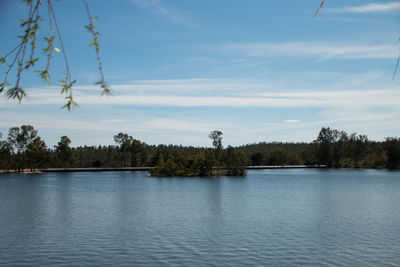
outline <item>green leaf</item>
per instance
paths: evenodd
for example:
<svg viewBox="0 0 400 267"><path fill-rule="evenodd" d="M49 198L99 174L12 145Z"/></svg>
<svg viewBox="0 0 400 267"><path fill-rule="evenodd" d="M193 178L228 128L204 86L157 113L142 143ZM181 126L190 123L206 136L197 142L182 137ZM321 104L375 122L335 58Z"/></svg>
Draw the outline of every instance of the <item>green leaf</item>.
<svg viewBox="0 0 400 267"><path fill-rule="evenodd" d="M75 106L79 106L78 105L73 99L73 97L71 93L70 95L66 97L67 101L67 103L61 108L67 108L69 112L70 110L71 112L71 108Z"/></svg>
<svg viewBox="0 0 400 267"><path fill-rule="evenodd" d="M29 23L29 21L22 19L19 21L21 22L20 26L23 27L27 24Z"/></svg>
<svg viewBox="0 0 400 267"><path fill-rule="evenodd" d="M6 86L9 84L7 83L9 82L5 81L4 82L0 84L0 93L2 93L6 88L7 90Z"/></svg>
<svg viewBox="0 0 400 267"><path fill-rule="evenodd" d="M95 38L89 45L89 46L93 46L93 45L97 46L98 45L97 38Z"/></svg>
<svg viewBox="0 0 400 267"><path fill-rule="evenodd" d="M100 85L100 86L103 90L101 94L101 96L105 95L109 96L113 94L111 94L111 89L107 83L104 81L102 80L97 82L96 81L95 85Z"/></svg>
<svg viewBox="0 0 400 267"><path fill-rule="evenodd" d="M34 58L34 59L29 60L26 65L25 68L26 69L31 68L29 67L34 66L34 63L38 61L38 58Z"/></svg>
<svg viewBox="0 0 400 267"><path fill-rule="evenodd" d="M46 37L44 37L44 40L49 43L52 43L54 40L55 36L53 34L50 38Z"/></svg>
<svg viewBox="0 0 400 267"><path fill-rule="evenodd" d="M108 95L106 96L111 96L112 94L111 95L111 90L108 88L107 88L103 90L101 94L101 96Z"/></svg>
<svg viewBox="0 0 400 267"><path fill-rule="evenodd" d="M91 31L95 28L94 24L91 24L83 26L90 31Z"/></svg>
<svg viewBox="0 0 400 267"><path fill-rule="evenodd" d="M65 94L69 92L74 84L76 83L76 80L72 81L73 82L68 83L68 78L65 80L60 80L59 82L62 88L61 91L62 94Z"/></svg>
<svg viewBox="0 0 400 267"><path fill-rule="evenodd" d="M40 70L34 71L40 74L38 75L49 84L50 84L50 75L47 69L43 70Z"/></svg>
<svg viewBox="0 0 400 267"><path fill-rule="evenodd" d="M22 88L18 87L13 87L6 92L6 96L9 98L15 99L19 99L18 100L20 103L25 96L26 98L26 94Z"/></svg>

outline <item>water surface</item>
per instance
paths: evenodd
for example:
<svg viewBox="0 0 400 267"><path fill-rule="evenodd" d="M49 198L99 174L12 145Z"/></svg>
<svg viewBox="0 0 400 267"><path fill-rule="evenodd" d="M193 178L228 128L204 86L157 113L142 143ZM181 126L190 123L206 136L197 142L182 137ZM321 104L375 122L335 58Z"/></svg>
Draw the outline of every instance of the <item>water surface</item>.
<svg viewBox="0 0 400 267"><path fill-rule="evenodd" d="M62 266L91 265L225 265L341 265L400 266L400 173L380 170L339 170L293 169L289 170L249 170L247 178L150 178L146 172L59 173L32 175L9 174L0 176L0 265L45 265Z"/></svg>

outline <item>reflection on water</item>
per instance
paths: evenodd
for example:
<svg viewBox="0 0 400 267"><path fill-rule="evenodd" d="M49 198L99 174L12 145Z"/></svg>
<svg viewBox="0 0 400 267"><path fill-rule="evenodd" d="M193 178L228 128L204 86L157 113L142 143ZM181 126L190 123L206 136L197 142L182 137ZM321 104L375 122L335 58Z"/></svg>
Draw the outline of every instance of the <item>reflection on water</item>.
<svg viewBox="0 0 400 267"><path fill-rule="evenodd" d="M62 266L89 265L307 265L388 265L398 266L400 262L400 185L399 172L367 170L258 170L249 172L247 178L151 178L144 172L82 173L53 173L38 175L23 175L13 174L0 176L0 265L58 265Z"/></svg>

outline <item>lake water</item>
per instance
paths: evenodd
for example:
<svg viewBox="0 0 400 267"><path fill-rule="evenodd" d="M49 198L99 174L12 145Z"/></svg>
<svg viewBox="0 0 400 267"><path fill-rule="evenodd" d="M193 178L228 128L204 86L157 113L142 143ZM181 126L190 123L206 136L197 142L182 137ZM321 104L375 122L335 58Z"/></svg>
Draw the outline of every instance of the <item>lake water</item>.
<svg viewBox="0 0 400 267"><path fill-rule="evenodd" d="M51 173L36 175L22 175L14 174L0 175L0 266L17 265L34 266L41 265L64 266L89 265L96 266L113 265L177 265L190 266L217 265L221 266L266 265L333 265L400 266L400 173L380 170L338 170L292 169L288 170L249 170L247 178L152 178L145 172L59 173Z"/></svg>

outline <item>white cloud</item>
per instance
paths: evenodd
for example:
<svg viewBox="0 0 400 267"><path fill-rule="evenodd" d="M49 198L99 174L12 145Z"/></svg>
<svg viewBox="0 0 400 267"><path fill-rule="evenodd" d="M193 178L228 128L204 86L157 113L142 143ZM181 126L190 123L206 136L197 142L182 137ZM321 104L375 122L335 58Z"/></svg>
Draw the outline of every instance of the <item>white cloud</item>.
<svg viewBox="0 0 400 267"><path fill-rule="evenodd" d="M189 120L176 118L159 118L152 116L138 116L130 119L101 119L97 121L82 119L78 120L75 118L61 117L58 115L46 115L42 114L39 116L31 114L21 114L14 112L6 112L1 115L0 127L4 128L28 124L33 125L39 129L48 129L67 130L96 132L100 131L117 132L121 125L124 125L120 131L138 132L147 133L153 131L167 131L171 130L175 131L196 132L208 132L212 127L212 125L201 123L197 123Z"/></svg>
<svg viewBox="0 0 400 267"><path fill-rule="evenodd" d="M131 114L120 119L112 118L81 118L78 114L62 113L57 112L48 114L38 113L21 113L13 111L9 111L0 113L0 129L4 129L4 137L8 128L25 124L32 125L39 130L39 135L45 138L46 142L50 140L48 144L50 147L58 142L59 136L68 135L73 141L73 146L85 145L113 144L112 138L115 133L124 132L134 136L140 140L151 144L168 143L193 145L193 140L197 140L197 143L208 145L208 141L207 134L213 129L217 129L228 128L229 123L224 124L205 121L198 118L178 117L166 118L153 114ZM49 132L55 132L60 133L54 137L49 138ZM108 116L103 113L100 117Z"/></svg>
<svg viewBox="0 0 400 267"><path fill-rule="evenodd" d="M171 130L175 131L196 132L205 133L209 132L211 128L209 124L192 122L192 121L178 119L162 118L156 118L146 121L139 126L141 128L148 130Z"/></svg>
<svg viewBox="0 0 400 267"><path fill-rule="evenodd" d="M330 11L337 12L361 13L374 12L398 12L399 9L400 11L400 1L391 1L393 2L381 3L372 3L364 5L356 6L351 6L340 8L334 9L330 9Z"/></svg>
<svg viewBox="0 0 400 267"><path fill-rule="evenodd" d="M359 44L349 45L325 43L301 42L288 42L286 43L235 43L222 45L219 49L233 53L240 53L254 57L291 57L295 56L304 57L312 57L320 59L340 58L345 59L359 59L363 58L368 59L391 59L395 58L399 48L394 45L367 45Z"/></svg>
<svg viewBox="0 0 400 267"><path fill-rule="evenodd" d="M162 4L160 0L131 0L129 1L143 8L147 8L154 12L163 16L164 16L170 20L175 23L183 23L192 25L193 23L188 17L185 13L188 13L179 10L173 7L166 7L166 6Z"/></svg>
<svg viewBox="0 0 400 267"><path fill-rule="evenodd" d="M371 138L380 140L385 136L395 135L399 130L400 104L400 85L377 72L370 72L356 75L335 73L321 73L311 72L263 80L239 79L195 79L135 81L114 87L114 96L100 98L98 89L93 90L92 86L77 87L74 92L77 100L81 107L71 113L57 109L64 104L64 99L58 92L58 88L37 88L29 90L31 96L20 105L0 98L0 128L4 134L9 127L28 123L43 131L61 132L57 137L65 132L75 140L75 145L102 139L112 143L112 135L121 131L126 132L145 142L154 144L163 143L209 145L206 133L213 129L221 129L226 135L226 144L238 144L257 141L311 141L323 125L352 132L365 133Z"/></svg>
<svg viewBox="0 0 400 267"><path fill-rule="evenodd" d="M113 86L115 94L110 97L99 97L98 92L90 90L90 86L79 87L75 91L76 101L82 106L121 106L132 107L136 106L163 107L230 107L234 108L257 107L283 108L312 107L326 108L340 105L342 108L365 107L397 107L400 100L400 86L394 83L380 83L379 75L372 73L364 75L346 76L334 75L329 79L335 79L336 81L325 80L325 86L318 83L318 88L308 83L303 84L295 79L291 82L280 81L273 83L267 81L251 80L187 79L179 80L139 81L127 84ZM35 89L24 102L23 105L62 105L66 102L55 89ZM16 103L3 99L0 103L0 107L4 106L11 107Z"/></svg>

